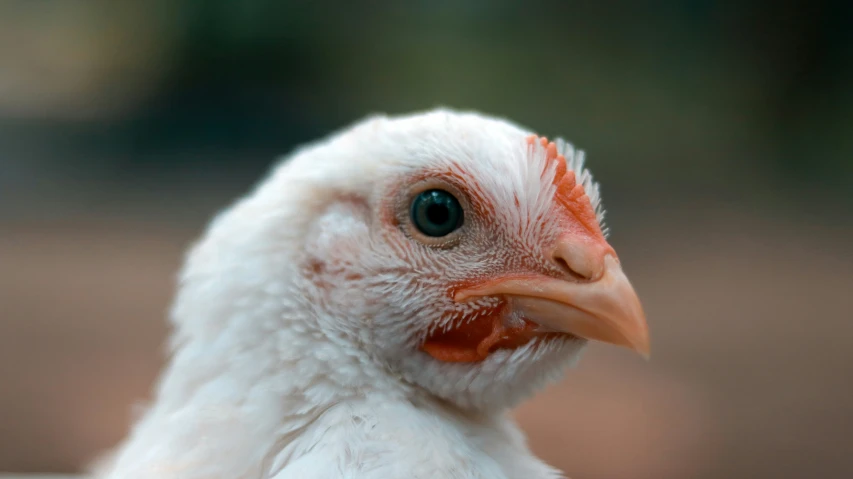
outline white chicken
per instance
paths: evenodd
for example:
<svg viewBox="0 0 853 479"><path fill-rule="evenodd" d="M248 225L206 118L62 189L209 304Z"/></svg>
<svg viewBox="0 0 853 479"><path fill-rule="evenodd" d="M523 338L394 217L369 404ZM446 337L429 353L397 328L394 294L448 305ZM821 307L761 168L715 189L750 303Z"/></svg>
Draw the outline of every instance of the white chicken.
<svg viewBox="0 0 853 479"><path fill-rule="evenodd" d="M172 356L151 404L99 476L112 479L393 479L397 478L510 479L559 478L562 474L535 457L506 411L560 375L590 339L626 346L647 356L650 343L642 307L603 231L598 187L583 165L583 153L559 139L554 144L504 120L441 109L403 117L372 117L323 141L302 148L281 164L255 191L218 216L189 255L173 310Z"/></svg>

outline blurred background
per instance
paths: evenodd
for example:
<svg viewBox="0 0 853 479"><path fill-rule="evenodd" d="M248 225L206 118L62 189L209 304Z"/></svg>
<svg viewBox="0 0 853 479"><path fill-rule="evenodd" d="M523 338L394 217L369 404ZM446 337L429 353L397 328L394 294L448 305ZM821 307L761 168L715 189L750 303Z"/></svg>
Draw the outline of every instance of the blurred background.
<svg viewBox="0 0 853 479"><path fill-rule="evenodd" d="M841 0L597 2L433 0L336 3L263 0L33 1L0 0L0 471L75 472L126 433L135 402L146 399L164 358L165 317L183 252L213 214L249 189L283 153L373 112L404 113L441 105L505 116L548 136L562 135L588 152L588 163L601 183L613 242L647 309L653 337L653 358L648 364L614 348L594 345L576 371L516 411L535 451L576 479L853 477L853 90L853 4Z"/></svg>

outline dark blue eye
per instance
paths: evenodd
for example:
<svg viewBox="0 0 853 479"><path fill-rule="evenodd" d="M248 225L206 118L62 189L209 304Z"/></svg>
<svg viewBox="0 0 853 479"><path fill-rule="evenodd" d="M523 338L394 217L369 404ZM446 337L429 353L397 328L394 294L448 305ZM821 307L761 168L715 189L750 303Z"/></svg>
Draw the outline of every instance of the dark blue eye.
<svg viewBox="0 0 853 479"><path fill-rule="evenodd" d="M435 237L443 237L458 229L463 223L463 210L458 200L451 194L443 190L434 189L420 193L413 201L411 207L411 219L416 228L426 236Z"/></svg>

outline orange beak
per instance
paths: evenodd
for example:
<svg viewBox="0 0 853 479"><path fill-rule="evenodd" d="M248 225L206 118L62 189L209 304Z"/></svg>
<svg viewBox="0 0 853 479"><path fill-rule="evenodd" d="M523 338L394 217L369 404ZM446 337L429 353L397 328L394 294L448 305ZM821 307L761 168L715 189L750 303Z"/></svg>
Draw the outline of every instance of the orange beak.
<svg viewBox="0 0 853 479"><path fill-rule="evenodd" d="M643 310L638 297L624 273L611 247L603 239L580 245L563 240L558 244L554 254L556 261L571 270L582 279L557 279L543 275L502 278L456 292L455 300L460 301L483 296L501 296L506 298L514 311L543 328L543 332L559 332L630 348L648 359L650 352L648 328Z"/></svg>

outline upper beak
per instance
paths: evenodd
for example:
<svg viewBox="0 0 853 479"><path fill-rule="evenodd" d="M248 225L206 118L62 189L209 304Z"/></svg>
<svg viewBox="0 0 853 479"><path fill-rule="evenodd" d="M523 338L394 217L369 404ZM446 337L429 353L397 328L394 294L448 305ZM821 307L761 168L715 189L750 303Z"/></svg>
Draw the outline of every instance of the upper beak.
<svg viewBox="0 0 853 479"><path fill-rule="evenodd" d="M564 243L557 248L557 255L571 270L585 272L586 281L556 279L543 275L503 278L457 292L455 299L461 301L472 297L502 295L508 299L513 310L520 313L526 318L552 331L567 333L580 337L627 347L648 358L650 353L650 345L647 322L639 299L609 245L605 248L594 247L581 254L577 246Z"/></svg>

